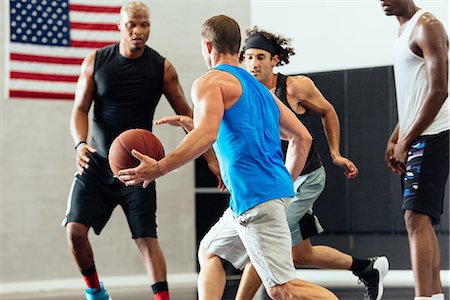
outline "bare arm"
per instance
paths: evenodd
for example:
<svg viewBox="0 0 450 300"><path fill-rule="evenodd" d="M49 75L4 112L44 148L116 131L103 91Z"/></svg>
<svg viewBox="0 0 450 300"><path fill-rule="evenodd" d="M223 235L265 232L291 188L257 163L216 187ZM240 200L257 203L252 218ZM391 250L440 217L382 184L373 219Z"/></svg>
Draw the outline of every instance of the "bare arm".
<svg viewBox="0 0 450 300"><path fill-rule="evenodd" d="M302 106L320 115L321 117L323 127L327 141L331 157L334 164L341 167L346 171L344 173L347 178L352 179L356 177L359 171L358 170L354 163L347 158L342 156L340 152L340 126L338 116L334 108L331 104L322 94L311 79L305 76L299 77L292 77L288 83L288 93L295 99L297 99Z"/></svg>
<svg viewBox="0 0 450 300"><path fill-rule="evenodd" d="M306 128L284 104L274 95L273 95L280 110L280 138L289 142L288 151L287 149L285 164L294 181L299 176L305 165L306 161L312 141L312 137Z"/></svg>
<svg viewBox="0 0 450 300"><path fill-rule="evenodd" d="M170 61L167 58L164 63L164 83L163 92L167 99L177 115L184 115L193 118L193 112L187 101L182 88L179 82L177 73L174 67ZM215 174L218 179L218 185L221 190L224 188L220 173L218 164L217 159L214 152L212 148L207 150L203 155L206 160L211 171ZM186 132L190 131L184 128Z"/></svg>
<svg viewBox="0 0 450 300"><path fill-rule="evenodd" d="M194 129L189 132L174 151L158 162L133 150L133 154L142 162L138 167L131 169L121 170L118 177L128 185L139 185L143 183L144 187L157 178L171 171L176 169L207 151L212 145L216 139L220 123L222 119L224 111L224 107L222 95L220 88L214 81L204 76L195 82L192 89L192 98L195 104L194 117Z"/></svg>
<svg viewBox="0 0 450 300"><path fill-rule="evenodd" d="M417 27L414 31L415 43L412 47L414 52L421 52L425 62L426 75L429 87L424 103L419 112L418 116L408 130L395 147L394 158L401 163L405 162L409 145L431 124L447 98L448 94L448 39L445 30L440 22L431 15L427 15L418 22Z"/></svg>
<svg viewBox="0 0 450 300"><path fill-rule="evenodd" d="M88 131L88 114L93 100L94 86L93 76L94 72L95 52L91 52L84 60L81 67L81 72L77 84L74 102L74 104L71 115L70 126L71 134L75 144L78 145L77 149L77 159L76 157L78 171L82 174L84 169L88 167L89 159L87 156L88 151L95 153L96 149L86 143L78 144L83 141L87 141Z"/></svg>

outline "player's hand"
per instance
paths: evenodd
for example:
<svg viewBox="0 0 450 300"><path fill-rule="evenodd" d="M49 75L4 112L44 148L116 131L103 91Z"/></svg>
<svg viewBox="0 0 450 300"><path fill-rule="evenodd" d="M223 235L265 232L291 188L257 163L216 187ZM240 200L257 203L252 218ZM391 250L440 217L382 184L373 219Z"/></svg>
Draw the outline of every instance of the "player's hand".
<svg viewBox="0 0 450 300"><path fill-rule="evenodd" d="M154 180L162 175L157 165L157 161L156 160L133 149L131 153L135 157L141 162L137 167L128 169L120 170L118 173L118 179L123 182L127 186L141 186L146 188L150 182L154 181Z"/></svg>
<svg viewBox="0 0 450 300"><path fill-rule="evenodd" d="M393 157L394 158L398 165L398 169L400 170L402 174L406 172L405 168L405 164L407 159L409 148L409 146L404 144L405 143L398 143L394 145Z"/></svg>
<svg viewBox="0 0 450 300"><path fill-rule="evenodd" d="M333 163L336 165L341 167L345 169L344 174L345 175L347 179L354 179L359 173L359 171L355 164L347 158L342 156L338 156L337 158L333 159Z"/></svg>
<svg viewBox="0 0 450 300"><path fill-rule="evenodd" d="M95 153L96 149L90 145L86 143L82 144L77 147L76 162L77 169L80 175L82 175L84 171L84 170L89 168L89 162L90 160L88 154L91 153Z"/></svg>
<svg viewBox="0 0 450 300"><path fill-rule="evenodd" d="M396 145L397 144L390 141L388 141L387 146L385 152L384 158L387 165L391 170L393 172L399 174L403 174L405 171L404 165L395 159L394 154L394 150Z"/></svg>
<svg viewBox="0 0 450 300"><path fill-rule="evenodd" d="M194 127L193 123L193 119L188 116L182 115L176 115L172 116L167 116L155 121L154 124L159 125L163 124L167 124L173 126L183 127L187 132L190 132Z"/></svg>

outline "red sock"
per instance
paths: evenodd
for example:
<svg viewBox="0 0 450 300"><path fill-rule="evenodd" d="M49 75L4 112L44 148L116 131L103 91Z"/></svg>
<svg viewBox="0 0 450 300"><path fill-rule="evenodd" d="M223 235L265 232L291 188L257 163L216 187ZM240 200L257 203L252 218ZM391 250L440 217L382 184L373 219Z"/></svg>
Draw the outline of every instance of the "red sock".
<svg viewBox="0 0 450 300"><path fill-rule="evenodd" d="M91 268L84 270L81 271L83 280L85 281L87 287L90 288L95 288L98 290L100 290L100 284L97 272L94 264Z"/></svg>
<svg viewBox="0 0 450 300"><path fill-rule="evenodd" d="M169 291L161 291L161 292L154 294L154 299L157 300L170 300L170 298Z"/></svg>

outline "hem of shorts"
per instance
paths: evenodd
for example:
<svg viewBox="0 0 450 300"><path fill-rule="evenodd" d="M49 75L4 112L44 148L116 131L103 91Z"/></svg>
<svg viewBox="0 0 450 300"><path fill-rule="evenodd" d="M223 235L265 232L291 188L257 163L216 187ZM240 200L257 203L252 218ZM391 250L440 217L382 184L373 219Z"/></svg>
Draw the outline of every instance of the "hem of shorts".
<svg viewBox="0 0 450 300"><path fill-rule="evenodd" d="M432 225L439 225L440 223L440 215L437 217L428 212L423 209L416 207L412 207L402 206L402 208L404 212L407 210L424 215L425 215L431 218L432 222Z"/></svg>
<svg viewBox="0 0 450 300"><path fill-rule="evenodd" d="M257 203L255 203L244 208L243 209L236 212L232 209L231 208L232 216L235 218L241 215L247 211L263 203L273 200L285 198L291 198L295 195L293 193L289 193L287 194L270 196L261 200Z"/></svg>

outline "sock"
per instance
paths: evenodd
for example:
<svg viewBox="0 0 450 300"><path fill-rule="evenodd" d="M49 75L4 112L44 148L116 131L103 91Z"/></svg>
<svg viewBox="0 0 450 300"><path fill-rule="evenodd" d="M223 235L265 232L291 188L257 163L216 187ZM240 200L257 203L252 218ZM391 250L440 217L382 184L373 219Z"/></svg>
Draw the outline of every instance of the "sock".
<svg viewBox="0 0 450 300"><path fill-rule="evenodd" d="M151 287L154 295L154 299L157 300L170 300L170 297L168 289L168 285L167 281L161 281L163 282L158 282L152 285Z"/></svg>
<svg viewBox="0 0 450 300"><path fill-rule="evenodd" d="M433 298L430 297L414 297L414 300L429 300Z"/></svg>
<svg viewBox="0 0 450 300"><path fill-rule="evenodd" d="M370 264L370 261L367 259L359 259L352 257L353 260L352 263L350 270L357 276L361 274Z"/></svg>
<svg viewBox="0 0 450 300"><path fill-rule="evenodd" d="M100 289L100 284L97 272L94 264L93 266L85 270L83 270L81 271L82 277L85 282L87 287L90 288L95 288L99 291L101 288Z"/></svg>
<svg viewBox="0 0 450 300"><path fill-rule="evenodd" d="M438 293L440 294L436 294L432 295L431 299L436 300L445 300L444 295L443 293Z"/></svg>

